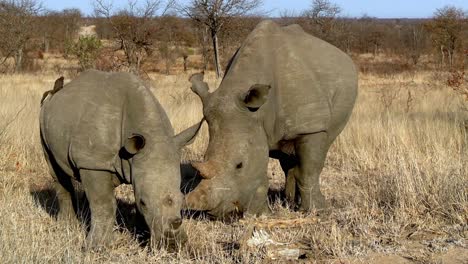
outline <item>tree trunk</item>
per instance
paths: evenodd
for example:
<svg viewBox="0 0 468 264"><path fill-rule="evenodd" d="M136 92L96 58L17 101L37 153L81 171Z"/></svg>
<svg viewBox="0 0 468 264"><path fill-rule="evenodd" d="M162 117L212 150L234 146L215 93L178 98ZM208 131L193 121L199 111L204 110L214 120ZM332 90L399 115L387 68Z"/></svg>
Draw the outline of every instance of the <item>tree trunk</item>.
<svg viewBox="0 0 468 264"><path fill-rule="evenodd" d="M15 55L15 68L14 72L16 73L21 71L22 70L23 58L23 48L19 48L16 52Z"/></svg>
<svg viewBox="0 0 468 264"><path fill-rule="evenodd" d="M168 49L168 52L165 57L165 74L168 75L170 74L171 60L169 52L170 52Z"/></svg>
<svg viewBox="0 0 468 264"><path fill-rule="evenodd" d="M135 50L128 50L129 54L127 55L128 67L129 67L128 71L136 75L140 74L139 73L139 58Z"/></svg>
<svg viewBox="0 0 468 264"><path fill-rule="evenodd" d="M449 67L451 70L453 66L454 50L448 50L448 57L449 63Z"/></svg>
<svg viewBox="0 0 468 264"><path fill-rule="evenodd" d="M184 72L187 72L188 68L188 55L184 55L183 58L183 66Z"/></svg>
<svg viewBox="0 0 468 264"><path fill-rule="evenodd" d="M131 73L138 75L138 69L136 63L132 62L129 62L129 66L128 71Z"/></svg>
<svg viewBox="0 0 468 264"><path fill-rule="evenodd" d="M49 51L50 42L47 36L44 36L43 39L43 49L45 53L48 53Z"/></svg>
<svg viewBox="0 0 468 264"><path fill-rule="evenodd" d="M219 78L220 78L222 74L221 71L219 55L218 39L216 31L212 30L213 52L214 50L214 62L216 73L216 77Z"/></svg>
<svg viewBox="0 0 468 264"><path fill-rule="evenodd" d="M445 65L445 59L444 46L442 45L440 46L441 56L441 62L443 68Z"/></svg>
<svg viewBox="0 0 468 264"><path fill-rule="evenodd" d="M208 31L207 33L208 29L206 26L202 32L202 49L203 61L203 65L202 70L205 71L208 69L208 51L207 47Z"/></svg>

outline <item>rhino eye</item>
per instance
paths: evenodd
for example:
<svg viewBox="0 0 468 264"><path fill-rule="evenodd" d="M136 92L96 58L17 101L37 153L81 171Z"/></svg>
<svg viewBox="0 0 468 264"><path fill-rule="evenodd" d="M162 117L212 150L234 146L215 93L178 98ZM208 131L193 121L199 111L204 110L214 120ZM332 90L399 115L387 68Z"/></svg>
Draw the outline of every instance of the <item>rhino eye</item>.
<svg viewBox="0 0 468 264"><path fill-rule="evenodd" d="M142 200L140 200L140 204L142 208L146 208L146 203Z"/></svg>
<svg viewBox="0 0 468 264"><path fill-rule="evenodd" d="M236 169L241 169L243 167L243 163L241 162L236 165Z"/></svg>

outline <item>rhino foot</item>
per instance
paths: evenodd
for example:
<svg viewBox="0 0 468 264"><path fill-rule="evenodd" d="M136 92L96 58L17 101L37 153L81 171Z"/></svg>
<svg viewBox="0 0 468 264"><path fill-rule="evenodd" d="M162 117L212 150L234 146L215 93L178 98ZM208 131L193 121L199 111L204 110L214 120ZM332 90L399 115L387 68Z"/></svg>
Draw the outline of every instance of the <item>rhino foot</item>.
<svg viewBox="0 0 468 264"><path fill-rule="evenodd" d="M175 233L174 233L167 237L166 242L165 240L166 248L169 252L175 252L179 249L185 244L188 239L188 237L185 231L179 231Z"/></svg>
<svg viewBox="0 0 468 264"><path fill-rule="evenodd" d="M315 209L316 210L323 210L328 208L329 206L325 198L321 192L317 191L310 194L306 195L308 197L300 197L300 202L299 211L308 212L309 212Z"/></svg>
<svg viewBox="0 0 468 264"><path fill-rule="evenodd" d="M89 233L87 237L86 242L84 249L85 251L100 252L104 251L104 250L109 248L112 247L114 239L114 234L111 232L107 234L97 234Z"/></svg>

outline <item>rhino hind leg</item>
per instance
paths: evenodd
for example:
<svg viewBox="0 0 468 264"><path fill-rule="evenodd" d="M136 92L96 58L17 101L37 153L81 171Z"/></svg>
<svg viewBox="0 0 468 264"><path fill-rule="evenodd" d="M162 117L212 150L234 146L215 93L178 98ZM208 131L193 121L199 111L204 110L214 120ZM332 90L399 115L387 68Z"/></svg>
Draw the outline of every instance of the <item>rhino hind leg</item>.
<svg viewBox="0 0 468 264"><path fill-rule="evenodd" d="M309 212L314 208L317 209L324 209L327 207L325 199L320 190L319 178L322 171L329 147L330 146L327 133L325 131L313 134L305 135L298 139L295 144L296 155L298 156L298 164L292 171L295 177L295 181L297 186L296 195L300 194L300 201L299 210Z"/></svg>
<svg viewBox="0 0 468 264"><path fill-rule="evenodd" d="M286 173L286 178L285 191L284 189L285 194L285 198L291 208L294 208L297 201L296 200L296 191L297 187L295 175L294 170L294 168L292 168Z"/></svg>
<svg viewBox="0 0 468 264"><path fill-rule="evenodd" d="M99 250L110 245L112 238L112 232L114 227L116 210L117 207L114 195L114 186L111 173L106 171L80 170L80 174L82 185L89 203L91 214L91 225L87 236L86 249Z"/></svg>
<svg viewBox="0 0 468 264"><path fill-rule="evenodd" d="M284 190L282 191L281 198L283 203L288 205L288 207L292 209L296 209L296 208L299 203L300 202L296 200L299 198L296 181L295 168L298 164L296 156L287 154L280 152L282 153L276 153L273 157L278 159L280 163L282 169L286 177L285 186Z"/></svg>
<svg viewBox="0 0 468 264"><path fill-rule="evenodd" d="M51 175L55 180L54 185L59 207L57 219L61 221L70 221L75 218L75 212L73 204L76 204L74 188L70 176L65 173L56 162L53 156L49 155L49 151L42 142L45 158Z"/></svg>
<svg viewBox="0 0 468 264"><path fill-rule="evenodd" d="M75 194L73 187L70 180L70 183L64 184L60 182L55 182L55 188L56 194L59 204L59 210L56 218L60 221L65 221L69 222L70 221L77 220L73 204L73 198Z"/></svg>

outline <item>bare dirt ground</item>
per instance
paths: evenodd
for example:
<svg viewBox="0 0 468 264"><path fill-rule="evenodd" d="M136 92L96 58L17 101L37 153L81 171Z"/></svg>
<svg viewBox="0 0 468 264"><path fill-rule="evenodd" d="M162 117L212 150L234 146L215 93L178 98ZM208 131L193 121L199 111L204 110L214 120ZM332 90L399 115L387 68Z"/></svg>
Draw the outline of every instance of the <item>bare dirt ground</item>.
<svg viewBox="0 0 468 264"><path fill-rule="evenodd" d="M33 75L5 75L0 77L0 263L193 263L298 263L468 263L468 177L467 136L463 126L462 99L445 86L443 74L422 71L384 76L361 74L359 98L348 126L331 148L321 180L322 188L331 206L327 213L303 215L277 203L272 204L273 215L263 218L248 217L230 224L201 218L185 219L184 224L189 236L188 244L175 253L162 250L150 252L137 240L141 232L135 218L131 186L122 186L116 189L119 205L114 246L105 252L82 252L86 229L79 221L72 223L59 222L54 218L57 208L52 185L39 144L38 124L39 102L43 92L53 87L53 82L58 76L53 74ZM175 128L179 131L199 121L202 114L199 99L190 92L186 74L167 76L156 74L150 74L153 91L166 109ZM185 160L202 158L208 139L207 130L205 126L197 141L183 152ZM282 174L273 163L269 172L276 188L282 184ZM212 73L207 75L212 88L217 86Z"/></svg>
<svg viewBox="0 0 468 264"><path fill-rule="evenodd" d="M96 26L94 25L90 25L88 26L84 26L80 27L78 34L78 36L82 37L91 36L97 36L96 30Z"/></svg>

